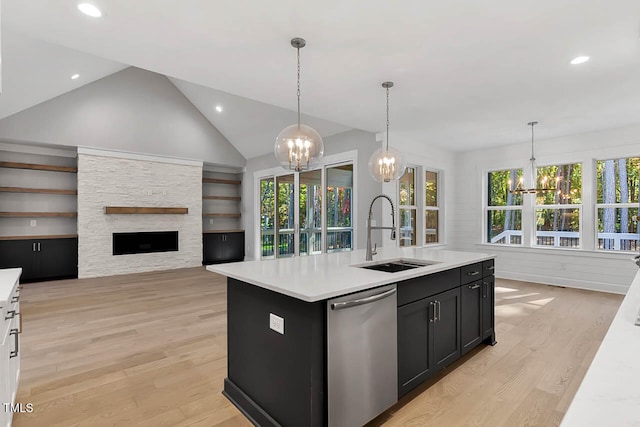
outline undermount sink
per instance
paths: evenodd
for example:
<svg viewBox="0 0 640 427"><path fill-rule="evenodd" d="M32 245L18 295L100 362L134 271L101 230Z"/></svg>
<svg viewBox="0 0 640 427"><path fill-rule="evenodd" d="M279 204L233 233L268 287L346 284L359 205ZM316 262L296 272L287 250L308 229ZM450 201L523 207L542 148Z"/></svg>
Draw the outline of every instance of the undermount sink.
<svg viewBox="0 0 640 427"><path fill-rule="evenodd" d="M356 265L356 267L392 273L418 268L435 264L439 262L432 261L416 260L400 259L396 260L384 261L372 264L360 265Z"/></svg>

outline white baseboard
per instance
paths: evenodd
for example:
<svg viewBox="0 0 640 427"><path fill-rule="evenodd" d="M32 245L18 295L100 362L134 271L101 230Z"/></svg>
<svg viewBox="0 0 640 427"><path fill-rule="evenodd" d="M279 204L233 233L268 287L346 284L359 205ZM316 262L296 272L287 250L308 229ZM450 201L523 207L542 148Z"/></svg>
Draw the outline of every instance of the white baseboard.
<svg viewBox="0 0 640 427"><path fill-rule="evenodd" d="M524 281L528 282L559 286L604 292L625 295L628 290L630 285L621 285L595 281L578 281L570 279L538 275L518 273L519 272L496 272L496 278Z"/></svg>

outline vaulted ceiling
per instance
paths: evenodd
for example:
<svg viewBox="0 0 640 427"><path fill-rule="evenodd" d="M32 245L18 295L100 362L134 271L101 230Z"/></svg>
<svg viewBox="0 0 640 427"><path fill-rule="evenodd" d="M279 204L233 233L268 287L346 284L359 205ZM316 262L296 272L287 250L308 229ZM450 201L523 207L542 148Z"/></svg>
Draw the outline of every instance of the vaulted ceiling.
<svg viewBox="0 0 640 427"><path fill-rule="evenodd" d="M96 20L78 13L75 0L6 0L2 2L4 87L3 96L20 98L7 107L0 98L0 116L68 90L75 82L67 78L73 67L90 81L129 64L170 76L173 82L247 158L271 151L274 135L264 136L268 124L274 129L295 117L295 51L288 43L293 36L305 37L308 44L302 51L302 109L326 135L353 127L376 132L384 129L384 92L379 83L391 79L397 84L391 91L391 129L405 138L458 150L526 141L529 136L527 121L540 120L537 136L547 138L639 123L640 87L640 3L636 0L586 0L452 1L326 0L322 2L282 0L276 2L200 0L94 0L104 15ZM5 43L14 33L24 36L33 58L11 65L12 48ZM15 74L30 74L39 84L33 87L21 85ZM589 55L592 60L578 67L568 64L577 55ZM218 115L214 110L217 97L229 106ZM241 108L256 113L239 116ZM254 121L256 132L250 133Z"/></svg>

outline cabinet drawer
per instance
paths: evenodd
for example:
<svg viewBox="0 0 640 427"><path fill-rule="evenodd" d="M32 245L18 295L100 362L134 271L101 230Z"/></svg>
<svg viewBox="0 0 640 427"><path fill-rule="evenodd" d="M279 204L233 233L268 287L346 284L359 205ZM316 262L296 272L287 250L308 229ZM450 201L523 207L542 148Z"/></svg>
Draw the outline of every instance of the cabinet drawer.
<svg viewBox="0 0 640 427"><path fill-rule="evenodd" d="M495 261L496 260L493 259L489 260L483 261L482 266L483 273L482 276L485 277L490 276L494 274L494 263Z"/></svg>
<svg viewBox="0 0 640 427"><path fill-rule="evenodd" d="M483 266L483 262L477 263L461 267L461 276L460 280L461 284L465 284L470 283L479 279L482 278Z"/></svg>
<svg viewBox="0 0 640 427"><path fill-rule="evenodd" d="M406 280L398 283L397 290L398 297L397 301L399 307L400 306L452 289L460 285L460 270L458 268Z"/></svg>

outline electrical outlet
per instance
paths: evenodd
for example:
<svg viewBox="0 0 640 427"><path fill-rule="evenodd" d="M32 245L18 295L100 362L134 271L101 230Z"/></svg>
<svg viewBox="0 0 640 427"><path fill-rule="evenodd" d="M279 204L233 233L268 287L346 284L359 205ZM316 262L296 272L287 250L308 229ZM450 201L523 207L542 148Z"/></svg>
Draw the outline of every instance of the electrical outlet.
<svg viewBox="0 0 640 427"><path fill-rule="evenodd" d="M272 313L270 313L269 319L269 323L270 329L271 329L279 333L284 335L284 319Z"/></svg>
<svg viewBox="0 0 640 427"><path fill-rule="evenodd" d="M37 226L37 220L30 220L30 226L33 227Z"/></svg>
<svg viewBox="0 0 640 427"><path fill-rule="evenodd" d="M371 226L373 227L377 226L377 221L374 219L372 219L371 222Z"/></svg>
<svg viewBox="0 0 640 427"><path fill-rule="evenodd" d="M215 222L214 221L213 219L210 219L210 223L211 225Z"/></svg>
<svg viewBox="0 0 640 427"><path fill-rule="evenodd" d="M148 196L152 196L153 194L153 190L149 189L147 191Z"/></svg>

